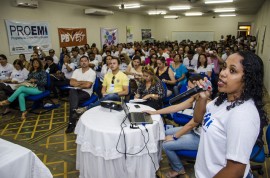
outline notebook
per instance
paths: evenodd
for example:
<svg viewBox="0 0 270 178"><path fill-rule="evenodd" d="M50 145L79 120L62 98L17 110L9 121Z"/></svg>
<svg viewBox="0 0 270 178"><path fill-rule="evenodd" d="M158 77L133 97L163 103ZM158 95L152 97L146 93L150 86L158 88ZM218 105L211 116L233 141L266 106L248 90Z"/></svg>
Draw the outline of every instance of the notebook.
<svg viewBox="0 0 270 178"><path fill-rule="evenodd" d="M150 117L152 116L146 113L140 112L129 112L129 108L128 107L124 101L122 101L122 107L129 120L132 126L133 125L148 124L152 124L153 122L152 118Z"/></svg>

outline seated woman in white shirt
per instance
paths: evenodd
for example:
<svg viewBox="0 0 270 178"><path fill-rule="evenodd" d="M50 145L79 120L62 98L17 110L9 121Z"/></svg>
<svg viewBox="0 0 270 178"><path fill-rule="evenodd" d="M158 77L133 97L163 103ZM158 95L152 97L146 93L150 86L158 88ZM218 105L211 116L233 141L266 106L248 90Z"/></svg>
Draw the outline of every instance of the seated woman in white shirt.
<svg viewBox="0 0 270 178"><path fill-rule="evenodd" d="M137 90L139 81L142 77L143 73L142 75L141 57L136 55L135 55L132 60L132 62L128 65L127 69L124 73L127 75L128 75L129 81L130 93L132 97L134 94Z"/></svg>
<svg viewBox="0 0 270 178"><path fill-rule="evenodd" d="M210 79L211 79L212 69L211 65L208 64L207 60L207 56L204 54L200 54L198 58L197 67L196 65L194 69L195 73L202 74L206 76Z"/></svg>
<svg viewBox="0 0 270 178"><path fill-rule="evenodd" d="M64 54L64 62L62 66L61 72L59 71L53 76L55 77L51 77L51 91L53 92L54 96L54 98L58 98L58 95L57 88L59 88L63 86L69 85L71 76L72 76L73 72L75 69L75 64L73 63L71 63L71 59L69 55L70 54Z"/></svg>
<svg viewBox="0 0 270 178"><path fill-rule="evenodd" d="M11 74L10 78L9 78L5 80L1 83L0 84L0 90L3 95L1 96L1 100L4 99L8 98L7 97L12 95L16 89L18 85L18 84L23 82L27 79L29 71L25 68L21 60L20 59L16 59L13 63L14 69ZM4 115L5 115L9 113L10 111L9 107L6 107L5 111L1 114Z"/></svg>
<svg viewBox="0 0 270 178"><path fill-rule="evenodd" d="M144 65L145 61L145 57L142 51L140 50L135 50L135 56L139 56L141 59L141 64ZM134 58L134 57L133 56L133 58Z"/></svg>
<svg viewBox="0 0 270 178"><path fill-rule="evenodd" d="M99 77L101 82L102 84L103 82L103 80L106 73L111 72L110 66L110 62L112 58L113 57L109 55L105 57L103 63Z"/></svg>

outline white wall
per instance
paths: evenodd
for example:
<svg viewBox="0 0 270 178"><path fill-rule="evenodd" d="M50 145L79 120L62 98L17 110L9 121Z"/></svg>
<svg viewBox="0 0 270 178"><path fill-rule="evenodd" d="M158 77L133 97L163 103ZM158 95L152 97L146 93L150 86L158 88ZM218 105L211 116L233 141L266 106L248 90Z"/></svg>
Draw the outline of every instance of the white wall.
<svg viewBox="0 0 270 178"><path fill-rule="evenodd" d="M218 17L214 18L210 17L184 17L177 19L162 19L160 18L156 20L155 27L158 31L163 33L158 33L155 37L161 40L173 40L171 39L172 33L172 31L206 31L212 31L215 33L214 40L219 40L221 35L227 35L229 34L237 36L238 21L239 22L250 22L254 21L254 16L250 15L251 16L247 16L225 17L227 18L223 17L224 18Z"/></svg>
<svg viewBox="0 0 270 178"><path fill-rule="evenodd" d="M258 36L258 40L259 49L257 52L257 54L261 57L264 62L264 71L265 73L264 84L269 94L270 92L270 80L269 82L270 76L270 32L270 1L265 1L265 2L258 13L255 20L255 27L254 29L259 32ZM265 26L266 26L266 30L264 40L264 44L263 53L261 53L263 36L262 30L264 27Z"/></svg>

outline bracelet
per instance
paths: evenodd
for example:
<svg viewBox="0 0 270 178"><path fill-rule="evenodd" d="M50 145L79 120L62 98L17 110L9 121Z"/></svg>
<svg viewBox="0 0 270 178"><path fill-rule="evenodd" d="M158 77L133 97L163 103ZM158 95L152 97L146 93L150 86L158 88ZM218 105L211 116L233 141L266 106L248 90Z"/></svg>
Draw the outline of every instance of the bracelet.
<svg viewBox="0 0 270 178"><path fill-rule="evenodd" d="M156 95L152 94L152 98Z"/></svg>
<svg viewBox="0 0 270 178"><path fill-rule="evenodd" d="M172 138L175 140L179 139L174 135L176 134L172 135Z"/></svg>

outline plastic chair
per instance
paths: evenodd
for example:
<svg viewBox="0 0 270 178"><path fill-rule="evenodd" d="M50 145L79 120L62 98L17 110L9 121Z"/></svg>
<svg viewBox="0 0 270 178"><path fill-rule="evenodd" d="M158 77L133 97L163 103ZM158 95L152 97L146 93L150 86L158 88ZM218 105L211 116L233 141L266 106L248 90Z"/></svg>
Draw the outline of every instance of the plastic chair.
<svg viewBox="0 0 270 178"><path fill-rule="evenodd" d="M162 84L164 89L165 96L162 101L163 101L163 108L169 106L170 104L169 105L169 100L174 97L174 94L170 95L172 96L167 97L167 87L165 83L161 81Z"/></svg>
<svg viewBox="0 0 270 178"><path fill-rule="evenodd" d="M173 112L172 117L175 123L179 124L180 125L184 125L189 122L192 118L192 116L181 113L174 113ZM188 86L187 82L185 85L181 86L180 90L180 94L186 91L187 91Z"/></svg>
<svg viewBox="0 0 270 178"><path fill-rule="evenodd" d="M174 113L172 117L175 123L176 123L183 126L189 122L193 117L193 116L188 115L180 113Z"/></svg>
<svg viewBox="0 0 270 178"><path fill-rule="evenodd" d="M99 79L97 76L93 87L93 93L90 98L86 101L80 104L79 103L79 107L83 107L88 106L88 105L97 101L98 101L99 98L97 94L96 93L98 92L99 86Z"/></svg>
<svg viewBox="0 0 270 178"><path fill-rule="evenodd" d="M265 153L264 146L263 142L257 141L254 147L253 148L250 158L250 162L251 161L255 163L264 163L265 159L265 158L270 156L269 152L267 153ZM254 171L256 170L257 171L259 175L263 175L264 173L262 169L263 168L262 165L253 165L252 167L251 165L251 170ZM270 149L270 125L268 125L266 133L266 140L268 148L268 152Z"/></svg>
<svg viewBox="0 0 270 178"><path fill-rule="evenodd" d="M45 87L45 92L44 90L41 94L35 95L30 95L26 97L26 100L31 101L33 101L33 103L29 112L36 114L40 114L53 110L55 108L59 107L59 105L55 105L55 103L51 100L50 95L50 74L46 73L47 79L47 83ZM52 104L52 106L48 107L44 107L44 102L43 104L44 99L45 99L49 100ZM38 109L38 108L42 107L46 110L42 112L35 112L34 110Z"/></svg>
<svg viewBox="0 0 270 178"><path fill-rule="evenodd" d="M179 157L183 157L193 159L195 160L197 155L197 151L199 150L179 150L175 151L176 153Z"/></svg>

